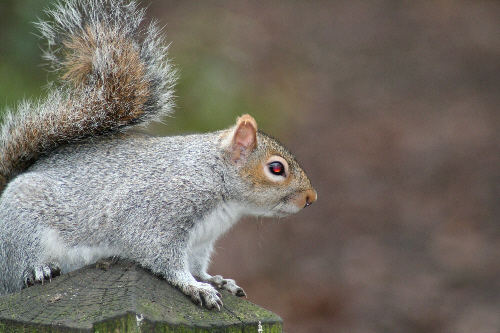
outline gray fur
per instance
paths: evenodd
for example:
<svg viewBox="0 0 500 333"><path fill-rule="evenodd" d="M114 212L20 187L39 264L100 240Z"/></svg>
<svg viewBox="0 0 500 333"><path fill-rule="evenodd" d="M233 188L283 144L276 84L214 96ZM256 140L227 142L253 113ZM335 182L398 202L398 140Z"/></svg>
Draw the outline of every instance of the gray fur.
<svg viewBox="0 0 500 333"><path fill-rule="evenodd" d="M137 44L148 68L145 74L152 83L148 102L140 107L150 111L126 122L114 115L105 88L113 76L101 75L103 71L120 72L119 62L105 56L110 45L103 44L95 50L95 63L87 76L76 76L80 80L57 89L39 104L22 103L17 113L8 113L0 132L0 174L9 182L0 197L0 295L49 279L59 272L66 273L104 257L117 256L131 259L161 275L196 302L210 308L221 308L220 294L211 285L226 289L238 296L246 295L234 280L208 275L207 270L215 241L244 215L265 216L282 216L296 212L316 196L308 179L291 154L275 140L257 131L255 120L248 115L241 117L234 127L213 133L159 138L121 131L136 124L146 122L170 109L172 73L164 57L165 48L159 47L156 28L148 26L143 44ZM56 69L64 63L60 58L61 50L52 51L65 37L77 34L89 21L95 31L119 32L135 43L139 24L145 14L134 5L112 0L72 0L61 4L49 12L56 24L39 23L42 34L48 39L49 51L46 55ZM268 160L276 155L289 166L287 176L266 176ZM126 110L129 96L118 94L111 99Z"/></svg>
<svg viewBox="0 0 500 333"><path fill-rule="evenodd" d="M223 137L226 130L215 133L159 138L133 134L123 135L61 147L36 163L27 171L10 182L0 199L0 294L18 290L25 284L26 271L55 262L64 273L78 268L104 257L115 255L132 259L164 277L198 302L210 308L218 308L221 302L212 286L195 280L194 275L201 281L217 284L240 296L245 294L232 280L225 280L224 284L206 272L214 242L238 220L241 215L272 215L276 202L270 201L267 206L256 207L246 200L254 185L242 179L236 167L229 162ZM258 140L267 140L265 136L258 134Z"/></svg>
<svg viewBox="0 0 500 333"><path fill-rule="evenodd" d="M116 250L106 254L118 254L135 260L158 273L165 275L176 265L183 264L170 262L182 248L180 242L187 242L187 233L193 226L194 221L200 220L205 213L229 195L221 180L226 171L220 170L215 155L215 137L207 134L203 139L198 136L165 138L129 138L125 140L107 140L62 148L37 163L28 171L10 182L0 201L0 248L4 251L0 265L5 291L18 290L22 285L22 275L25 268L51 261L60 262L63 273L77 268L80 262L74 265L60 257L50 257L41 244L42 235L49 230L56 231L63 244L69 248L80 246L101 246ZM18 237L11 237L13 233L27 235L31 238L22 243L34 248L19 245ZM168 158L160 158L168 149ZM80 264L89 264L83 260Z"/></svg>

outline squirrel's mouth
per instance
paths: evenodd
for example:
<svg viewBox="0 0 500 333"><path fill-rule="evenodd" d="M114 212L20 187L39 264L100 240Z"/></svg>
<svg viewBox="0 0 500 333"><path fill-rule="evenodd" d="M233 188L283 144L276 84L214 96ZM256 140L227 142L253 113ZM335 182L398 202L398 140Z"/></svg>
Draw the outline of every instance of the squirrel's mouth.
<svg viewBox="0 0 500 333"><path fill-rule="evenodd" d="M288 200L280 203L272 210L273 215L277 217L285 217L298 212L303 208L299 207L292 202L292 201Z"/></svg>

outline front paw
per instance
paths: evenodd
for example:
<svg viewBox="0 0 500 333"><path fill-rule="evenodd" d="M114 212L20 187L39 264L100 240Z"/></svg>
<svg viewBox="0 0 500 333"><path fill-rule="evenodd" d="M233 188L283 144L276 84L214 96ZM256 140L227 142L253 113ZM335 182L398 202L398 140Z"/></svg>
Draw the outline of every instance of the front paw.
<svg viewBox="0 0 500 333"><path fill-rule="evenodd" d="M61 271L60 266L56 263L48 263L46 264L38 265L34 267L26 269L23 275L23 280L26 288L27 287L31 286L37 283L43 284L47 280L50 282L52 278L60 275Z"/></svg>
<svg viewBox="0 0 500 333"><path fill-rule="evenodd" d="M199 305L204 306L208 309L217 309L220 311L223 305L221 298L221 294L209 284L200 282L198 282L195 284L187 285L186 287L182 288L184 293L192 299L194 303Z"/></svg>
<svg viewBox="0 0 500 333"><path fill-rule="evenodd" d="M235 295L239 297L247 296L244 290L235 283L235 280L231 279L224 279L222 276L218 275L217 275L210 277L209 282L216 286L217 288L226 290Z"/></svg>

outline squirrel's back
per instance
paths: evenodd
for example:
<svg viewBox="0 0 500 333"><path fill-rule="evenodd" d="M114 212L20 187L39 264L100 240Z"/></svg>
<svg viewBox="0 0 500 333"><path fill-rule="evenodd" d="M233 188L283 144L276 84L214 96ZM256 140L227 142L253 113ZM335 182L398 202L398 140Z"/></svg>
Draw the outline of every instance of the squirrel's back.
<svg viewBox="0 0 500 333"><path fill-rule="evenodd" d="M46 175L60 177L90 177L114 183L128 179L133 175L148 177L153 177L152 173L158 173L158 177L166 178L177 175L182 175L186 172L193 174L187 168L191 163L199 169L208 164L215 164L214 159L219 155L218 148L218 133L210 133L180 136L158 137L140 133L122 133L97 139L90 139L69 145L62 146L36 161L25 173L42 173ZM186 166L186 170L179 170L182 165ZM82 169L86 172L75 172ZM108 175L113 178L105 179ZM178 172L173 172L175 167Z"/></svg>

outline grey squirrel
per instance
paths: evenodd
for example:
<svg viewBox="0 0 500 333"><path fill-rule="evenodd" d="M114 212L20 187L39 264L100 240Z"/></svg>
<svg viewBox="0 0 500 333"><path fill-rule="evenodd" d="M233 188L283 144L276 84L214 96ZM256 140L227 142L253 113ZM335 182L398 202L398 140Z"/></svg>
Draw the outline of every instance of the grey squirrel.
<svg viewBox="0 0 500 333"><path fill-rule="evenodd" d="M144 26L144 11L134 2L115 0L70 0L57 3L48 13L50 20L37 22L40 33L48 41L44 57L60 75L60 81L43 101L35 103L23 102L15 112L6 112L0 130L0 296L49 279L61 272L69 272L104 257L117 256L131 259L163 277L197 303L210 309L222 307L221 296L214 287L225 289L238 296L246 295L234 280L208 275L207 270L215 240L243 216L285 216L296 212L316 201L317 195L306 175L290 152L274 139L258 130L256 121L249 115L242 115L232 127L211 133L168 137L153 137L128 130L172 113L176 73L167 57L167 48L156 21Z"/></svg>

